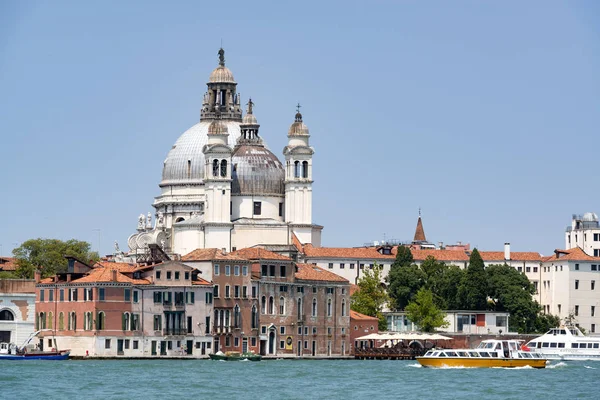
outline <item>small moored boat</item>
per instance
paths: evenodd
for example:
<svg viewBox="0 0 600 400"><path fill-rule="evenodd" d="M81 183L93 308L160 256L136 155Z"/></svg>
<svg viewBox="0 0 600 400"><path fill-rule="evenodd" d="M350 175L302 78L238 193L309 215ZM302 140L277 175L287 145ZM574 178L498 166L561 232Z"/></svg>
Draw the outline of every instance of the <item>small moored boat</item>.
<svg viewBox="0 0 600 400"><path fill-rule="evenodd" d="M245 360L252 361L260 361L262 358L262 356L254 353L248 352L244 353L234 352L230 352L224 353L220 351L209 355L211 360L228 361L241 361Z"/></svg>
<svg viewBox="0 0 600 400"><path fill-rule="evenodd" d="M55 348L48 351L44 351L29 343L42 331L36 331L29 336L22 346L18 346L13 343L0 343L0 360L65 360L69 358L70 350L58 350L55 339L54 342Z"/></svg>
<svg viewBox="0 0 600 400"><path fill-rule="evenodd" d="M522 367L545 368L547 360L537 353L521 350L519 340L483 340L478 347L474 349L433 349L428 351L424 356L415 358L423 367L434 367L438 368L445 367L488 368L509 368Z"/></svg>

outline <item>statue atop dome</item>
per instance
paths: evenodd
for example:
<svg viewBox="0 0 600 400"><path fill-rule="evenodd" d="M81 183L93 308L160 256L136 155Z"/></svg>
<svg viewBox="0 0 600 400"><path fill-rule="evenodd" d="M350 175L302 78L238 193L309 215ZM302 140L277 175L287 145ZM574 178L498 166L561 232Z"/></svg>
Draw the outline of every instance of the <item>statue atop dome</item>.
<svg viewBox="0 0 600 400"><path fill-rule="evenodd" d="M224 49L222 48L220 48L218 52L219 58L219 65L224 66L225 66Z"/></svg>

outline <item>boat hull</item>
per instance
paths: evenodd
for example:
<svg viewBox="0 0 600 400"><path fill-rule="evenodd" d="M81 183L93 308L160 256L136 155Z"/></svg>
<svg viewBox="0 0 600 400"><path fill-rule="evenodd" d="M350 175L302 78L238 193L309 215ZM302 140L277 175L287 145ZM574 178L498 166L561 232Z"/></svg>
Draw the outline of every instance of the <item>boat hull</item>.
<svg viewBox="0 0 600 400"><path fill-rule="evenodd" d="M247 355L249 356L241 355L231 356L227 355L211 354L209 356L211 360L224 361L242 361L246 360L251 361L261 361L262 357L259 355Z"/></svg>
<svg viewBox="0 0 600 400"><path fill-rule="evenodd" d="M68 360L70 353L66 352L64 353L42 354L11 354L13 355L5 354L0 354L0 360Z"/></svg>
<svg viewBox="0 0 600 400"><path fill-rule="evenodd" d="M521 367L544 368L546 367L546 359L522 359L500 358L463 358L459 357L455 358L425 357L416 357L417 361L424 367L439 368L457 367L470 368L517 368Z"/></svg>

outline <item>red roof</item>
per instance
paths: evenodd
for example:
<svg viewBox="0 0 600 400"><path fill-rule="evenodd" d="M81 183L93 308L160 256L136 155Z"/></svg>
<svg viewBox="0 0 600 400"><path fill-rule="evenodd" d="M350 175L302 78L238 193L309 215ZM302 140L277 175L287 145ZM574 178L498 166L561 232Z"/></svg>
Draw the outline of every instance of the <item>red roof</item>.
<svg viewBox="0 0 600 400"><path fill-rule="evenodd" d="M374 321L378 321L378 318L365 315L352 310L350 310L350 316L351 320L357 320Z"/></svg>
<svg viewBox="0 0 600 400"><path fill-rule="evenodd" d="M244 259L232 253L223 253L222 250L215 248L209 248L207 249L197 249L187 254L182 257L182 261L217 261L221 260L225 261L228 260L241 261Z"/></svg>
<svg viewBox="0 0 600 400"><path fill-rule="evenodd" d="M302 251L303 250L303 246L299 239L298 238L295 233L292 233L292 242L294 245L298 250L298 251Z"/></svg>
<svg viewBox="0 0 600 400"><path fill-rule="evenodd" d="M214 285L210 282L206 280L199 277L194 281L192 281L192 285L207 285L211 286Z"/></svg>
<svg viewBox="0 0 600 400"><path fill-rule="evenodd" d="M291 261L290 258L268 250L260 248L244 248L231 253L248 260L272 260Z"/></svg>
<svg viewBox="0 0 600 400"><path fill-rule="evenodd" d="M338 275L321 268L314 264L296 264L298 270L295 274L295 278L299 280L321 281L338 282L343 282L348 283L348 280Z"/></svg>
<svg viewBox="0 0 600 400"><path fill-rule="evenodd" d="M0 257L0 270L5 271L15 271L17 268L17 262L16 258L10 257Z"/></svg>
<svg viewBox="0 0 600 400"><path fill-rule="evenodd" d="M580 247L576 247L568 250L562 250L556 249L554 255L544 258L543 262L560 261L564 260L567 261L587 261L600 262L600 257L594 257L589 255L583 251Z"/></svg>
<svg viewBox="0 0 600 400"><path fill-rule="evenodd" d="M541 261L542 257L539 253L535 252L510 252L510 261ZM495 261L504 262L505 260L503 251L480 251L480 255L484 261Z"/></svg>
<svg viewBox="0 0 600 400"><path fill-rule="evenodd" d="M411 250L413 257L416 261L424 261L427 257L432 256L439 261L469 261L469 258L464 250L445 250L427 249L425 250Z"/></svg>
<svg viewBox="0 0 600 400"><path fill-rule="evenodd" d="M314 247L310 244L304 245L304 252L307 257L312 258L336 258L359 259L367 260L386 259L395 259L395 248L391 249L393 254L385 255L378 252L376 247L366 247L344 248L318 247Z"/></svg>
<svg viewBox="0 0 600 400"><path fill-rule="evenodd" d="M100 267L93 269L90 273L83 277L72 281L71 283L88 283L107 282L111 282L115 281L120 283L143 284L150 284L150 281L145 279L132 279L118 271L117 269L105 268ZM115 271L115 276L116 280L113 279L113 271Z"/></svg>
<svg viewBox="0 0 600 400"><path fill-rule="evenodd" d="M110 262L106 261L100 261L93 265L94 268L105 268L114 269L120 272L132 272L136 269L140 267L136 265L128 263Z"/></svg>

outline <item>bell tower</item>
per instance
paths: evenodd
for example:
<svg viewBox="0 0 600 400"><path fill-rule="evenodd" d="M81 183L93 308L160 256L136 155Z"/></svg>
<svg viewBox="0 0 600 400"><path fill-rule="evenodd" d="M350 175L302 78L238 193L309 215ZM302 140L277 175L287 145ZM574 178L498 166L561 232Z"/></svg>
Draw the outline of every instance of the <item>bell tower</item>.
<svg viewBox="0 0 600 400"><path fill-rule="evenodd" d="M283 151L285 158L285 220L291 227L302 243L312 243L312 237L312 158L315 150L309 145L309 129L303 122L299 103L295 119L288 131L288 144Z"/></svg>
<svg viewBox="0 0 600 400"><path fill-rule="evenodd" d="M203 121L216 119L218 114L222 120L228 120L241 121L242 117L242 110L240 104L240 94L236 92L237 83L235 81L232 73L225 65L224 50L221 48L218 53L219 57L219 66L211 72L207 86L207 91L204 95L200 120Z"/></svg>

